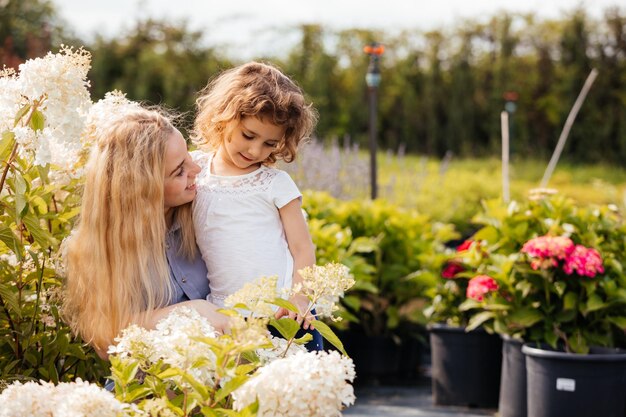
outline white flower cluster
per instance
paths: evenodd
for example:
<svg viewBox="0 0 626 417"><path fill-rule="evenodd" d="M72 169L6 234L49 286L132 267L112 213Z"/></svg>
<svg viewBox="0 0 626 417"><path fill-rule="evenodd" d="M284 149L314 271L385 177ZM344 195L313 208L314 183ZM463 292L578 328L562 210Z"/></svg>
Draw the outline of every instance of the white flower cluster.
<svg viewBox="0 0 626 417"><path fill-rule="evenodd" d="M267 319L263 318L250 317L246 318L240 315L230 316L229 323L232 337L241 348L245 348L268 345L270 341L269 339L270 335L267 329Z"/></svg>
<svg viewBox="0 0 626 417"><path fill-rule="evenodd" d="M95 137L105 128L110 125L113 120L141 107L139 103L131 101L127 99L125 93L118 90L106 93L104 98L95 103L90 109L86 119L86 126L82 136L82 142L86 145L93 143Z"/></svg>
<svg viewBox="0 0 626 417"><path fill-rule="evenodd" d="M240 304L245 305L254 315L262 317L272 317L276 308L270 303L281 295L277 292L277 276L270 276L268 277L261 277L253 282L245 284L241 289L227 297L224 302L226 307L234 307Z"/></svg>
<svg viewBox="0 0 626 417"><path fill-rule="evenodd" d="M122 331L122 335L114 340L118 343L109 347L108 353L124 358L142 358L153 364L161 360L168 365L184 370L199 381L208 385L214 381L214 366L208 367L195 367L194 363L199 360L207 360L214 364L215 356L209 345L194 339L198 337L217 337L217 332L206 318L202 317L197 311L186 307L177 307L167 317L158 322L155 330L147 330L136 325L132 325Z"/></svg>
<svg viewBox="0 0 626 417"><path fill-rule="evenodd" d="M10 385L0 394L0 417L20 417L25 416L42 417L57 416L86 417L90 416L113 417L136 415L141 415L136 406L123 403L114 398L113 394L93 384L78 379L73 383L61 383L57 386L47 382L28 382L24 384L17 382Z"/></svg>
<svg viewBox="0 0 626 417"><path fill-rule="evenodd" d="M14 126L14 119L20 107L22 100L19 81L15 73L12 69L6 69L0 72L0 132L3 132L12 130Z"/></svg>
<svg viewBox="0 0 626 417"><path fill-rule="evenodd" d="M4 131L13 131L16 141L20 144L19 151L22 158L34 153L34 163L40 165L53 164L65 169L70 169L77 160L82 147L80 138L85 125L86 115L92 105L88 89L87 73L90 67L91 57L90 53L82 48L77 50L63 46L58 54L49 53L43 58L31 59L20 65L18 75L3 74L0 93L0 128ZM43 129L36 132L23 122L30 116L25 116L17 126L12 126L18 110L24 106L39 103L37 108L44 116Z"/></svg>
<svg viewBox="0 0 626 417"><path fill-rule="evenodd" d="M270 340L272 344L273 348L266 348L255 350L261 364L264 365L274 361L280 358L294 355L299 352L308 352L304 345L292 343L287 351L288 340L278 337L270 336Z"/></svg>
<svg viewBox="0 0 626 417"><path fill-rule="evenodd" d="M339 298L344 296L345 291L354 285L355 281L347 266L337 263L329 263L323 266L316 265L304 268L298 271L302 278L302 283L294 286L292 290L296 293L301 293L307 296L315 304L316 312L318 317L328 317L332 319L338 319L333 316L333 312L338 309L337 305Z"/></svg>
<svg viewBox="0 0 626 417"><path fill-rule="evenodd" d="M354 403L355 397L351 383L355 377L354 364L350 358L342 356L337 352L299 352L294 355L278 359L259 369L256 374L233 393L235 410L241 410L258 399L259 405L257 416L327 417L341 416L341 409Z"/></svg>

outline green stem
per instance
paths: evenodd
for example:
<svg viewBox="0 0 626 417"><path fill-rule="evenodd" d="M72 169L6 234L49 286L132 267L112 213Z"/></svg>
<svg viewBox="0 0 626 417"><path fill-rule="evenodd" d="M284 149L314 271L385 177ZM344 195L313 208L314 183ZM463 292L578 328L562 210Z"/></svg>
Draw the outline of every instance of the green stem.
<svg viewBox="0 0 626 417"><path fill-rule="evenodd" d="M0 298L0 305L4 311L6 315L8 323L14 338L16 346L16 359L22 359L22 354L20 342L18 332L16 331L16 327L8 309L1 295Z"/></svg>

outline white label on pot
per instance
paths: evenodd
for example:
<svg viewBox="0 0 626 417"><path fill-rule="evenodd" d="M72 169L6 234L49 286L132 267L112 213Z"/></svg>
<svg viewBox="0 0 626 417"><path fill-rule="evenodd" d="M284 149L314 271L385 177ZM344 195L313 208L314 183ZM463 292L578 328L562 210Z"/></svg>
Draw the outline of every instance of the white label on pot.
<svg viewBox="0 0 626 417"><path fill-rule="evenodd" d="M575 392L576 382L574 379L566 378L557 378L556 383L556 389L560 391L564 391Z"/></svg>

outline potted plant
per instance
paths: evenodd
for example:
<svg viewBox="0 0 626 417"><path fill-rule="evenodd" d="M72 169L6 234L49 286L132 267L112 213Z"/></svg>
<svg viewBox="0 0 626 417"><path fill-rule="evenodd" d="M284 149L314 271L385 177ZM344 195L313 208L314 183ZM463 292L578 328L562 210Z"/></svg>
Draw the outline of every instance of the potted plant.
<svg viewBox="0 0 626 417"><path fill-rule="evenodd" d="M618 408L617 415L624 412L623 387L626 382L626 355L612 350L612 356L599 356L595 347L610 348L625 348L626 312L626 248L625 243L626 225L614 206L594 207L577 207L573 201L557 196L521 203L513 203L506 207L495 201L485 203L485 211L475 218L485 225L473 237L481 243L484 254L477 269L495 278L499 291L490 292L483 300L467 300L459 309L471 313L468 328L485 327L507 337L509 349L519 359L513 360L504 353L500 413L503 417L524 416L524 404L528 403L529 415L548 415L552 402L558 397L560 414L569 409L568 415L584 415L590 406L594 415L613 415L611 410L601 411L596 399L606 396L608 406ZM540 371L535 368L555 358L561 364L591 362L593 381L581 379L585 371L575 371L576 378L567 378L571 371L558 368L559 376L545 370ZM617 375L600 377L598 361L603 363L609 360L617 361L607 367L618 371ZM587 384L596 394L576 395ZM559 383L558 378L570 381ZM524 364L531 364L527 371ZM522 349L522 341L528 345ZM523 380L527 375L527 387ZM526 399L527 390L531 395ZM582 403L591 400L591 404Z"/></svg>
<svg viewBox="0 0 626 417"><path fill-rule="evenodd" d="M457 236L451 225L436 223L412 210L405 210L384 201L341 201L322 193L309 193L305 199L305 209L309 215L309 226L317 251L318 262L342 262L350 268L357 282L342 300L339 315L345 320L335 324L349 354L353 358L360 382L370 380L396 382L405 382L418 376L419 359L424 341L426 319L423 314L428 289L435 285L438 278L436 272L445 260L443 242Z"/></svg>
<svg viewBox="0 0 626 417"><path fill-rule="evenodd" d="M429 320L431 351L433 403L440 405L455 405L493 408L497 407L499 388L501 356L501 339L495 335L480 328L467 328L473 312L461 308L467 300L482 301L486 295L498 289L496 281L490 276L479 273L475 265L479 264L484 252L479 241L467 240L458 246L454 252L448 255L448 261L442 270L440 282L430 290L431 303L424 312Z"/></svg>

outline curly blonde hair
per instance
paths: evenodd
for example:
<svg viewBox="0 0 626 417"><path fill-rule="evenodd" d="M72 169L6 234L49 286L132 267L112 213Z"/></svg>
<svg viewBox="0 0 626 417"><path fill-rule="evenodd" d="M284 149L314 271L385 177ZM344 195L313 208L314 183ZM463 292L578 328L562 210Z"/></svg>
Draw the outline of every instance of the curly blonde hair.
<svg viewBox="0 0 626 417"><path fill-rule="evenodd" d="M65 258L67 269L63 315L73 330L100 352L104 352L121 330L133 322L141 324L145 313L169 304L172 292L165 250L166 228L164 202L164 164L167 141L175 130L169 118L160 111L139 108L111 121L110 125L99 134L93 146L87 166L80 218L67 244ZM175 220L181 224L184 242L182 252L193 257L195 249L190 203L175 209Z"/></svg>
<svg viewBox="0 0 626 417"><path fill-rule="evenodd" d="M267 63L251 62L222 72L201 91L196 103L198 113L194 125L192 139L196 145L214 150L218 149L225 140L229 140L235 123L246 117L255 117L286 128L284 136L265 163L272 164L279 159L289 163L295 159L298 147L302 140L309 138L317 122L317 113L305 98L301 89L277 68Z"/></svg>

